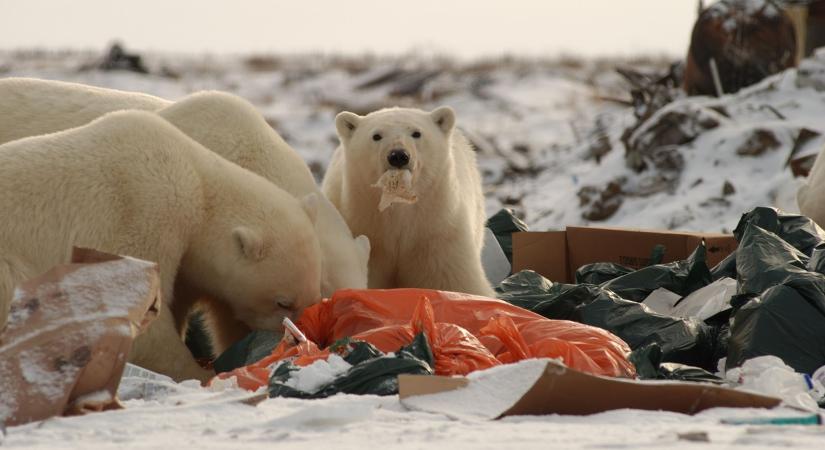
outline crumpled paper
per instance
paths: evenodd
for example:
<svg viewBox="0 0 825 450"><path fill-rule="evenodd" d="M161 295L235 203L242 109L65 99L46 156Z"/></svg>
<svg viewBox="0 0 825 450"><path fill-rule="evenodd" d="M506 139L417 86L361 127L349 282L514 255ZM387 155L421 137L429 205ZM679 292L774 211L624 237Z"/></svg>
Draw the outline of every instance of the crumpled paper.
<svg viewBox="0 0 825 450"><path fill-rule="evenodd" d="M15 291L7 325L0 335L0 425L12 426L63 414L77 414L119 408L116 393L133 340L156 318L160 305L160 279L157 264L137 259L112 255L88 249L74 248L71 264L57 266L48 272L21 285Z"/></svg>
<svg viewBox="0 0 825 450"><path fill-rule="evenodd" d="M397 170L393 169L385 172L372 187L374 187L382 189L382 194L378 208L381 213L394 203L401 203L412 204L417 202L418 198L412 188L412 173L408 170Z"/></svg>

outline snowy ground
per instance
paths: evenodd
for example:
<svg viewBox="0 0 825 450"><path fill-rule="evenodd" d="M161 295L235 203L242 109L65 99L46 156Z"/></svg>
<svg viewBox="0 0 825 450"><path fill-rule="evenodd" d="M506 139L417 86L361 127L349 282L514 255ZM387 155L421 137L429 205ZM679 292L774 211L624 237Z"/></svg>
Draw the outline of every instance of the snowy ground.
<svg viewBox="0 0 825 450"><path fill-rule="evenodd" d="M440 414L407 411L395 397L356 396L340 395L322 400L269 399L255 407L231 402L232 394L209 394L200 389L181 387L181 391L158 401L129 401L123 410L78 417L61 417L9 429L0 446L11 448L68 448L101 449L144 448L262 449L277 446L299 449L328 448L331 444L335 449L392 448L406 449L429 448L473 449L528 448L686 448L696 445L695 438L705 448L767 448L771 447L818 448L825 438L825 428L809 426L737 426L720 424L720 419L800 415L792 410L712 409L694 416L662 412L619 410L588 416L533 416L509 417L498 421L452 420Z"/></svg>
<svg viewBox="0 0 825 450"><path fill-rule="evenodd" d="M663 69L666 61L523 61L518 59L457 64L437 58L392 59L308 57L218 57L182 55L146 55L150 76L127 72L105 72L84 68L99 58L97 53L0 52L0 76L34 76L144 92L172 99L203 89L219 89L237 93L255 103L273 126L291 143L320 178L337 143L333 123L334 114L346 109L361 113L393 104L426 108L447 104L457 109L459 124L479 146L489 214L504 206L514 207L534 230L581 224L598 224L711 231L730 230L743 212L757 205L779 205L793 210L796 185L785 163L799 127L825 132L825 92L800 82L795 70L787 72L739 94L719 99L679 100L675 107L724 109L727 116L717 115L720 126L700 133L692 142L675 146L685 163L670 188L640 197L640 176L627 167L620 135L635 120L629 108L609 99L628 99L628 89L612 68L617 65ZM696 445L689 437L708 440L704 448L727 448L731 446L817 448L825 440L823 427L759 427L720 425L719 418L791 414L787 411L713 410L692 417L671 413L617 411L586 417L516 417L494 422L449 419L442 415L406 411L396 398L340 396L312 401L269 399L254 407L237 403L240 391L217 393L182 384L177 391L155 400L127 400L125 410L68 418L59 418L8 429L0 445L11 448L266 448L285 443L291 448L317 448L331 444L338 448L388 447L407 448L497 448L686 447ZM583 218L578 191L584 186L599 187L625 176L628 194L620 208L607 221L595 222ZM746 133L758 128L773 132L780 146L757 156L736 155ZM599 119L613 149L598 162L585 157ZM736 191L722 196L723 181L729 181Z"/></svg>

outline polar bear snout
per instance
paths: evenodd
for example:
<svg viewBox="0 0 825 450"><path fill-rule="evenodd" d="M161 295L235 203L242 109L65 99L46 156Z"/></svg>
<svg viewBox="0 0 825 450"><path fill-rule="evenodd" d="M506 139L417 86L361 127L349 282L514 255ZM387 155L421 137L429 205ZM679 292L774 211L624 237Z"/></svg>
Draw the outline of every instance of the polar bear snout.
<svg viewBox="0 0 825 450"><path fill-rule="evenodd" d="M398 169L405 168L409 164L410 160L410 155L405 149L401 148L397 148L390 151L387 157L387 160L390 165L391 166Z"/></svg>

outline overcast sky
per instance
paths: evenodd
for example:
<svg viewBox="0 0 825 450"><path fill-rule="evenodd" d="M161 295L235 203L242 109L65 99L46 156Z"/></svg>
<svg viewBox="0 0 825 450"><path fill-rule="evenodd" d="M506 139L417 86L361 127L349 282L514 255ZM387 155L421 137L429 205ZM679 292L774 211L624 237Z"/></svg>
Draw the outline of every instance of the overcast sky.
<svg viewBox="0 0 825 450"><path fill-rule="evenodd" d="M0 0L0 48L38 47L100 49L113 39L121 39L132 49L198 52L305 52L310 51L360 53L365 52L394 53L415 49L449 53L464 57L510 53L553 56L562 53L585 55L623 55L643 53L663 53L681 57L686 51L691 27L696 14L697 0L290 0Z"/></svg>

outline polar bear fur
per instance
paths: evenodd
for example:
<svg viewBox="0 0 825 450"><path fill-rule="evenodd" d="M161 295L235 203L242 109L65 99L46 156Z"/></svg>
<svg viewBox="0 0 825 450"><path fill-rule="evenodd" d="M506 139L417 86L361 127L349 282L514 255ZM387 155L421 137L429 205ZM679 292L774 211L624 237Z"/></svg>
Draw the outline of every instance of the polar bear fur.
<svg viewBox="0 0 825 450"><path fill-rule="evenodd" d="M314 229L318 206L315 194L300 201L264 179L216 155L152 112L122 111L109 114L87 125L48 135L20 139L0 146L0 295L0 308L5 322L14 285L67 261L74 245L158 262L161 276L163 306L158 320L137 340L130 358L138 364L180 380L188 378L206 379L213 374L198 367L180 336L188 313L196 300L208 299L216 343L225 347L249 328L277 330L282 328L281 319L320 299L320 250Z"/></svg>
<svg viewBox="0 0 825 450"><path fill-rule="evenodd" d="M108 112L124 109L137 109L154 111L199 143L227 159L271 181L297 198L313 193L317 194L320 202L318 228L322 254L321 293L328 298L338 288L367 288L367 259L370 252L370 242L364 235L354 239L346 223L334 206L323 196L305 162L267 123L253 105L241 98L230 94L210 91L193 94L176 102L138 93L100 88L73 83L25 78L0 79L0 144L16 138L45 134L83 125Z"/></svg>
<svg viewBox="0 0 825 450"><path fill-rule="evenodd" d="M372 247L369 262L369 287L376 288L418 287L464 292L488 296L494 295L481 263L485 217L483 194L474 152L467 140L455 127L455 114L451 108L441 107L431 112L402 108L383 109L362 117L350 112L341 112L336 118L336 126L341 144L334 154L323 184L323 191L343 215L353 232L368 236ZM371 186L392 169L387 158L393 149L404 149L408 152L411 188L417 198L414 203L396 203L380 213L381 189Z"/></svg>
<svg viewBox="0 0 825 450"><path fill-rule="evenodd" d="M817 157L807 179L806 183L799 187L797 194L797 202L800 212L813 220L821 227L825 227L825 159L822 155L825 151L824 149Z"/></svg>

